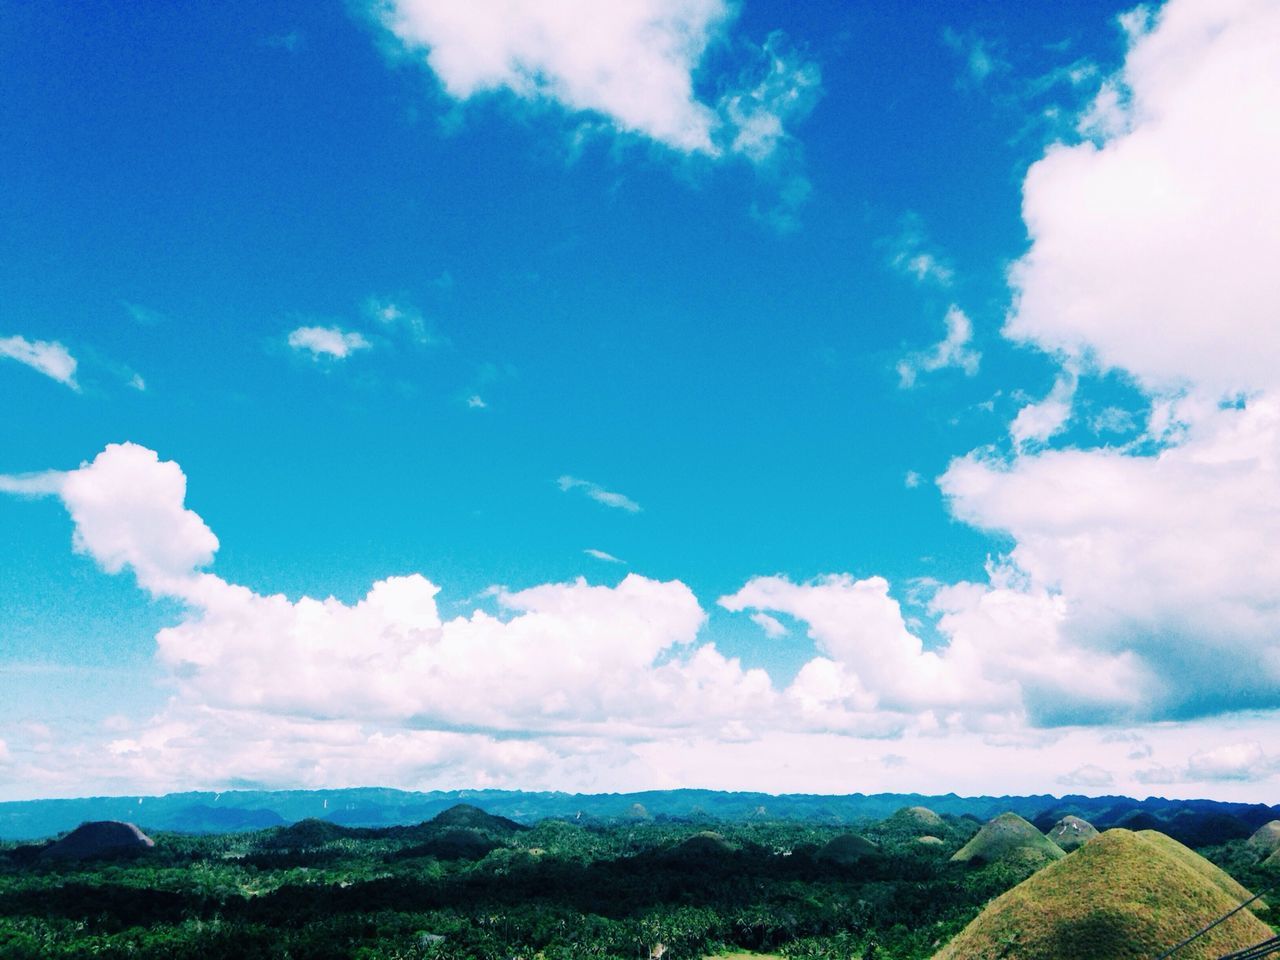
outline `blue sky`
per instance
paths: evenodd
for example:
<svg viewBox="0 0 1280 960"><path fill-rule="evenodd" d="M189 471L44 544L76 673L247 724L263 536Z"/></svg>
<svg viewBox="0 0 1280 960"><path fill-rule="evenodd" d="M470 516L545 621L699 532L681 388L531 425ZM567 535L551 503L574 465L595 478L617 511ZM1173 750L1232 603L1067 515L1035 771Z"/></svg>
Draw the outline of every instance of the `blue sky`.
<svg viewBox="0 0 1280 960"><path fill-rule="evenodd" d="M1149 792L1266 798L1280 764L1267 740L1280 692L1269 531L1279 529L1273 272L1276 140L1260 121L1276 98L1274 5L1176 0L1139 14L1107 3L942 5L908 12L865 5L651 0L615 7L390 0L381 4L264 4L178 11L161 4L54 4L10 10L0 31L0 408L0 638L0 795L27 796L253 785L515 786L596 789L688 785L765 789Z"/></svg>

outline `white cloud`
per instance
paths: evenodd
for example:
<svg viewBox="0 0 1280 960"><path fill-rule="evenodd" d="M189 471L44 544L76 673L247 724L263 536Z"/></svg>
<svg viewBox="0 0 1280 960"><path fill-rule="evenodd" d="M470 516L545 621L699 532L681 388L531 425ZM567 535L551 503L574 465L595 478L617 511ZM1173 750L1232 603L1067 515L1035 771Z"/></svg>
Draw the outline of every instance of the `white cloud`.
<svg viewBox="0 0 1280 960"><path fill-rule="evenodd" d="M1011 438L1019 449L1046 442L1065 428L1071 416L1073 400L1077 387L1077 375L1068 369L1058 376L1049 394L1042 400L1025 405L1018 412L1009 429Z"/></svg>
<svg viewBox="0 0 1280 960"><path fill-rule="evenodd" d="M810 112L820 90L821 76L816 64L803 61L795 51L786 49L783 35L775 33L769 36L760 52L765 66L763 77L753 82L751 70L744 75L742 89L728 91L720 101L720 114L726 118L733 132L729 150L761 164L770 159L781 144L788 139L787 121L801 119Z"/></svg>
<svg viewBox="0 0 1280 960"><path fill-rule="evenodd" d="M1197 752L1189 758L1187 770L1188 779L1204 781L1237 780L1254 780L1266 775L1276 768L1276 763L1269 759L1257 741L1228 744Z"/></svg>
<svg viewBox="0 0 1280 960"><path fill-rule="evenodd" d="M355 332L346 332L337 327L304 326L291 331L288 336L288 345L296 350L305 350L310 352L314 358L327 357L333 359L345 359L355 351L369 349L371 345L362 334Z"/></svg>
<svg viewBox="0 0 1280 960"><path fill-rule="evenodd" d="M970 346L972 338L972 324L966 314L954 303L948 310L945 318L946 334L944 338L928 350L911 354L898 363L897 368L901 387L908 388L914 386L920 372L932 372L951 367L959 368L968 376L976 375L982 355Z"/></svg>
<svg viewBox="0 0 1280 960"><path fill-rule="evenodd" d="M12 475L0 475L0 492L21 496L38 497L56 494L60 490L64 475L60 472L49 471L37 473Z"/></svg>
<svg viewBox="0 0 1280 960"><path fill-rule="evenodd" d="M1263 397L1243 407L1200 409L1175 444L1147 456L1125 449L1047 450L1004 463L973 454L954 462L939 482L959 520L1007 534L1015 543L1008 557L1036 588L1060 595L1067 611L1062 628L1071 641L1095 655L1129 651L1155 679L1143 707L1152 716L1183 716L1249 707L1280 707L1280 612L1273 599L1280 594L1280 566L1275 562L1273 546L1280 534L1280 402ZM1230 664L1231 684L1222 684L1222 669Z"/></svg>
<svg viewBox="0 0 1280 960"><path fill-rule="evenodd" d="M618 564L622 564L626 562L611 554L601 550L593 548L586 548L583 552L588 556L603 562Z"/></svg>
<svg viewBox="0 0 1280 960"><path fill-rule="evenodd" d="M636 513L642 511L640 505L630 498L623 494L610 491L593 482L567 475L562 475L557 481L560 491L567 492L574 490L579 490L591 499L606 506L632 513Z"/></svg>
<svg viewBox="0 0 1280 960"><path fill-rule="evenodd" d="M789 631L787 627L774 617L766 613L760 612L750 614L750 619L759 626L769 639L777 639L787 635Z"/></svg>
<svg viewBox="0 0 1280 960"><path fill-rule="evenodd" d="M1010 65L995 53L990 42L970 30L962 34L950 28L946 28L943 33L943 43L965 60L966 82L975 86L982 86L992 75L1007 72Z"/></svg>
<svg viewBox="0 0 1280 960"><path fill-rule="evenodd" d="M1280 275L1273 252L1280 247L1280 126L1267 121L1280 113L1280 7L1269 0L1170 0L1151 21L1130 22L1131 46L1122 72L1102 89L1088 124L1097 140L1053 148L1030 169L1025 180L1023 214L1033 244L1010 272L1016 298L1005 328L1010 337L1129 372L1154 392L1193 384L1220 393L1276 387L1280 365Z"/></svg>
<svg viewBox="0 0 1280 960"><path fill-rule="evenodd" d="M418 574L380 580L359 603L262 595L201 570L212 562L219 543L200 517L185 507L186 478L178 466L135 444L110 445L93 461L69 472L7 479L0 489L57 494L75 523L74 545L111 574L130 569L148 592L177 601L186 610L181 622L156 634L158 658L170 671L186 703L225 711L256 711L283 716L377 722L440 729L631 735L644 731L705 727L767 715L774 694L768 677L695 642L706 615L686 585L627 575L616 587L592 586L581 580L516 591L495 590L500 616L480 610L443 621L435 599L439 588Z"/></svg>
<svg viewBox="0 0 1280 960"><path fill-rule="evenodd" d="M904 486L908 489L916 489L922 484L922 476L916 471L912 470L908 470L904 477Z"/></svg>
<svg viewBox="0 0 1280 960"><path fill-rule="evenodd" d="M144 379L140 374L133 373L128 382L129 387L140 392L145 392L147 388L147 385Z"/></svg>
<svg viewBox="0 0 1280 960"><path fill-rule="evenodd" d="M604 4L581 0L489 0L461 5L443 0L381 0L373 5L374 13L406 54L425 60L448 95L459 102L493 91L505 91L524 101L552 101L571 114L602 114L617 131L641 135L680 152L718 156L732 152L762 162L787 138L786 123L806 113L819 82L817 68L782 50L781 37L772 34L759 53L765 63L764 76L746 76L713 107L698 98L693 77L709 47L722 41L736 10L727 0L635 0Z"/></svg>
<svg viewBox="0 0 1280 960"><path fill-rule="evenodd" d="M14 336L0 339L0 357L6 357L28 366L49 377L75 390L80 390L76 379L77 361L62 344L56 342L38 341L30 341L20 336Z"/></svg>
<svg viewBox="0 0 1280 960"><path fill-rule="evenodd" d="M1084 787L1095 788L1112 786L1116 779L1111 772L1093 764L1087 764L1057 778L1057 783L1064 786L1073 787Z"/></svg>
<svg viewBox="0 0 1280 960"><path fill-rule="evenodd" d="M931 282L943 287L950 286L954 279L955 273L954 269L941 254L928 248L928 242L921 219L916 214L909 214L903 218L898 235L881 242L891 248L890 265L921 283Z"/></svg>
<svg viewBox="0 0 1280 960"><path fill-rule="evenodd" d="M365 302L365 314L371 319L389 330L402 329L406 330L411 338L420 344L429 345L437 343L438 339L432 332L426 319L418 308L402 300L394 300L372 297Z"/></svg>
<svg viewBox="0 0 1280 960"><path fill-rule="evenodd" d="M466 404L469 409L483 409L487 408L487 404L481 396L477 394L472 394L467 399Z"/></svg>

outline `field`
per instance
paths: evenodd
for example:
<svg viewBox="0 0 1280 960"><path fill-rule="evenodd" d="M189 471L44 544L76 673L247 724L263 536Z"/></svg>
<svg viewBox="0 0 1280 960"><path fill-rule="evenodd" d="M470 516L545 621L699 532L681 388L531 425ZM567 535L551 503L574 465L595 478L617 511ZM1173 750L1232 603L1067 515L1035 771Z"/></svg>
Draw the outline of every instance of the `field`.
<svg viewBox="0 0 1280 960"><path fill-rule="evenodd" d="M940 842L923 844L899 819L864 825L865 843L850 843L848 827L798 822L719 823L654 820L583 825L547 819L532 828L463 807L416 826L353 829L317 819L255 832L197 836L156 832L154 847L128 855L63 861L39 845L0 845L0 955L7 960L58 958L294 958L442 958L540 958L603 957L699 960L704 957L887 960L925 960L935 954L997 897L1030 875L1034 866L1018 858L976 866L949 860L979 829L975 819L949 816L931 826ZM1257 852L1240 839L1208 850L1247 885L1262 881Z"/></svg>

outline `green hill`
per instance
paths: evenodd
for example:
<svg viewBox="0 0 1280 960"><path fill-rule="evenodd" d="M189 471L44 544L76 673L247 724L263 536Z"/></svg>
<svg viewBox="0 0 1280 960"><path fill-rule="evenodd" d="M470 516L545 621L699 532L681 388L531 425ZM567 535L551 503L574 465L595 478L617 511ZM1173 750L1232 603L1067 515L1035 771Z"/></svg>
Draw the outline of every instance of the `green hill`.
<svg viewBox="0 0 1280 960"><path fill-rule="evenodd" d="M703 831L687 838L664 851L662 855L664 859L678 861L697 861L719 857L732 852L734 848L718 833L710 831Z"/></svg>
<svg viewBox="0 0 1280 960"><path fill-rule="evenodd" d="M477 807L467 804L457 804L439 813L428 822L434 827L467 828L488 831L493 833L508 834L528 830L529 828L508 818L493 815Z"/></svg>
<svg viewBox="0 0 1280 960"><path fill-rule="evenodd" d="M1234 908L1239 902L1177 852L1168 844L1118 828L1106 832L992 901L961 933L934 956L936 960L1146 960ZM1179 952L1177 960L1209 960L1252 945L1273 935L1270 929L1246 908Z"/></svg>
<svg viewBox="0 0 1280 960"><path fill-rule="evenodd" d="M853 864L875 855L879 852L879 847L870 840L855 834L843 834L834 838L822 847L818 854L819 859L844 865Z"/></svg>
<svg viewBox="0 0 1280 960"><path fill-rule="evenodd" d="M1268 855L1280 849L1280 820L1274 820L1263 825L1249 838L1248 843L1251 847L1258 849L1264 855Z"/></svg>
<svg viewBox="0 0 1280 960"><path fill-rule="evenodd" d="M1076 816L1068 815L1059 820L1047 834L1048 838L1060 847L1063 851L1070 852L1099 834L1098 830L1085 820Z"/></svg>
<svg viewBox="0 0 1280 960"><path fill-rule="evenodd" d="M885 823L925 831L944 827L944 821L937 813L923 806L914 806L901 809L893 814Z"/></svg>
<svg viewBox="0 0 1280 960"><path fill-rule="evenodd" d="M1060 859L1065 855L1062 849L1042 834L1031 823L1014 813L1004 813L985 824L974 837L951 858L953 862L971 863L977 865L999 862L1014 862L1037 865Z"/></svg>

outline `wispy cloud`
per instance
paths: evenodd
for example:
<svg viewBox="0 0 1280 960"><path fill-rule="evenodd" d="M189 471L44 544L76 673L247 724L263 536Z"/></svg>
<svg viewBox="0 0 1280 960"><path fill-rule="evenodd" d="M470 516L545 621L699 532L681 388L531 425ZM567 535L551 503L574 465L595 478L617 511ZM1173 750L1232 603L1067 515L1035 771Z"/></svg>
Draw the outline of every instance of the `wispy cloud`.
<svg viewBox="0 0 1280 960"><path fill-rule="evenodd" d="M776 639L786 636L789 632L786 626L776 618L767 613L761 611L750 614L750 619L760 627L769 638Z"/></svg>
<svg viewBox="0 0 1280 960"><path fill-rule="evenodd" d="M914 214L903 216L899 232L895 235L880 242L890 250L889 262L893 268L913 278L919 283L931 283L943 287L950 286L955 276L954 268L942 254L931 248L920 217Z"/></svg>
<svg viewBox="0 0 1280 960"><path fill-rule="evenodd" d="M568 492L577 489L591 499L606 506L634 513L642 511L640 505L629 497L621 493L610 491L593 482L568 475L563 475L556 481L561 491Z"/></svg>
<svg viewBox="0 0 1280 960"><path fill-rule="evenodd" d="M424 345L435 345L441 342L442 338L434 332L421 310L402 299L393 300L371 296L365 303L365 312L368 317L389 330L401 329L405 331L417 342Z"/></svg>
<svg viewBox="0 0 1280 960"><path fill-rule="evenodd" d="M466 404L469 409L486 409L488 405L484 399L478 394L472 394L466 399Z"/></svg>
<svg viewBox="0 0 1280 960"><path fill-rule="evenodd" d="M30 341L20 336L13 336L6 338L0 338L0 357L7 357L25 365L77 391L80 389L76 379L77 361L61 343L44 341Z"/></svg>
<svg viewBox="0 0 1280 960"><path fill-rule="evenodd" d="M588 548L583 551L586 555L603 562L617 564L624 564L625 561L611 554L601 550L593 548Z"/></svg>
<svg viewBox="0 0 1280 960"><path fill-rule="evenodd" d="M1010 70L1010 64L997 53L993 42L982 37L972 30L961 33L947 27L943 32L942 38L945 45L963 59L965 70L962 81L965 85L980 87L993 76L1005 73Z"/></svg>
<svg viewBox="0 0 1280 960"><path fill-rule="evenodd" d="M912 353L898 363L897 368L901 387L908 388L913 387L919 374L923 372L932 372L951 367L959 368L968 376L976 375L982 355L970 346L972 338L972 324L966 314L953 303L945 316L946 336L928 350Z"/></svg>
<svg viewBox="0 0 1280 960"><path fill-rule="evenodd" d="M345 359L355 351L368 349L372 346L363 335L357 332L347 332L336 326L331 327L305 326L293 330L288 336L288 345L298 351L309 351L315 359L325 357L336 359Z"/></svg>
<svg viewBox="0 0 1280 960"><path fill-rule="evenodd" d="M65 475L59 471L44 471L44 472L10 475L0 474L0 493L31 497L49 496L59 492Z"/></svg>

